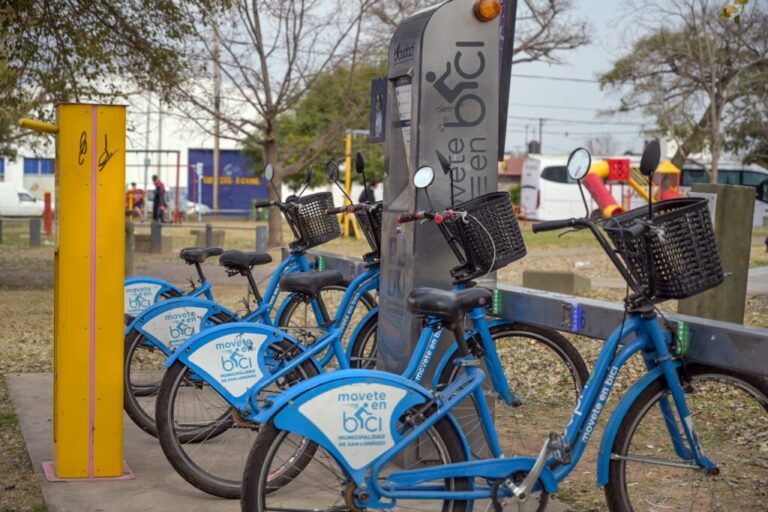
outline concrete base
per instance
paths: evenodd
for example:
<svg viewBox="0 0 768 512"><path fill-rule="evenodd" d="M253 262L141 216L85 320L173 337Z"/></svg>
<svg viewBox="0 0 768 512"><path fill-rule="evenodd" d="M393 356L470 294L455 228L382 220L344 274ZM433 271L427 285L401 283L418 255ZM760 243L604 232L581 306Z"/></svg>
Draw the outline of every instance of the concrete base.
<svg viewBox="0 0 768 512"><path fill-rule="evenodd" d="M151 253L151 235L147 234L136 234L134 237L134 248L135 252L144 253ZM161 253L168 253L172 252L172 240L170 236L161 236Z"/></svg>
<svg viewBox="0 0 768 512"><path fill-rule="evenodd" d="M559 272L547 271L525 270L523 273L523 287L547 291L572 295L581 295L591 290L591 283L589 278L572 272Z"/></svg>
<svg viewBox="0 0 768 512"><path fill-rule="evenodd" d="M58 478L56 470L56 465L54 461L44 461L42 464L43 473L47 481L52 482L97 482L123 480L130 480L135 479L135 476L125 461L123 463L123 475L114 477L74 478Z"/></svg>
<svg viewBox="0 0 768 512"><path fill-rule="evenodd" d="M191 234L196 236L196 247L207 247L210 245L206 243L206 234L205 229L193 229L189 231ZM225 230L212 230L212 241L210 246L217 247L223 247L225 240Z"/></svg>

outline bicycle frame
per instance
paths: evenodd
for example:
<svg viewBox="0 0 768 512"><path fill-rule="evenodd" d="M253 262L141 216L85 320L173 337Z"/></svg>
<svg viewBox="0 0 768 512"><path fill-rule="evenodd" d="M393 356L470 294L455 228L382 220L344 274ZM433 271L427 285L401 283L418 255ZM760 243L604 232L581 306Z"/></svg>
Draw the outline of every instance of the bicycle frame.
<svg viewBox="0 0 768 512"><path fill-rule="evenodd" d="M669 349L669 336L662 333L654 313L640 315L630 314L626 323L614 331L607 341L595 365L591 378L583 390L576 407L566 428L564 438L570 448L570 457L565 458L563 453L548 454L544 450L540 456L547 456L547 464L539 478L547 492L556 492L558 482L566 478L578 463L592 435L621 368L634 355L641 352L648 371L646 378L639 380L627 394L633 398L657 378L664 378L669 387L678 417L676 422L670 401L663 397L659 405L663 411L667 429L677 454L683 460L709 471L716 466L701 452L677 371L680 363L672 359ZM479 415L490 446L498 440L481 391L483 372L468 365L465 373L447 387L436 400L436 412L401 439L389 450L375 460L370 477L365 478L365 483L382 499L445 499L468 500L490 498L490 487L480 486L465 492L438 490L420 485L425 482L443 478L478 477L492 479L505 478L517 471L531 471L535 462L533 457L519 457L472 461L416 470L399 471L389 475L385 486L380 485L378 473L384 465L443 417L466 396L474 393ZM601 450L599 463L607 474L611 443L602 443L608 450ZM502 485L499 496L508 496L512 493ZM611 417L611 423L617 425L621 421ZM607 437L615 434L610 432L606 428ZM375 506L370 500L366 505Z"/></svg>
<svg viewBox="0 0 768 512"><path fill-rule="evenodd" d="M210 385L230 403L243 413L246 419L252 419L254 413L260 409L257 399L260 392L273 383L285 376L303 363L309 360L319 368L323 368L335 358L342 369L349 369L349 362L341 342L343 335L350 324L352 315L362 296L372 290L378 289L380 272L377 264L370 267L350 283L339 307L325 334L315 343L308 347L302 346L296 339L281 331L258 324L249 324L249 328L260 334L260 339L249 350L258 353L257 359L264 367L254 382L249 383L247 391L237 396L214 376L214 372L202 362L193 360L198 349L202 350L218 341L222 331L244 330L235 324L228 324L214 328L190 339L164 363L167 368L179 359ZM301 352L289 361L278 361L267 353L266 347L279 338L288 340ZM318 361L313 358L330 346L330 350ZM277 371L267 369L270 365L278 367Z"/></svg>

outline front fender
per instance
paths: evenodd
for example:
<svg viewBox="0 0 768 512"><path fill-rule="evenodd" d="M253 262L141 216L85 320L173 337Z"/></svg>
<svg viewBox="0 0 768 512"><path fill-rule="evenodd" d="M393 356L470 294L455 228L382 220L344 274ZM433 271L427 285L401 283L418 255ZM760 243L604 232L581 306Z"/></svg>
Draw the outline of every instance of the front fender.
<svg viewBox="0 0 768 512"><path fill-rule="evenodd" d="M286 340L304 350L298 341L278 329L262 324L246 322L233 322L209 328L188 340L167 359L164 365L170 368L177 360L185 365L240 411L247 411L249 397L264 379L273 375L280 364L274 357L274 352L269 346ZM312 358L306 359L320 371L316 363Z"/></svg>
<svg viewBox="0 0 768 512"><path fill-rule="evenodd" d="M598 454L596 481L597 485L601 487L607 485L609 478L609 468L611 451L619 428L625 416L636 399L658 378L663 378L663 374L660 366L651 370L635 383L624 395L611 415L603 433ZM673 364L677 368L683 364L676 360Z"/></svg>
<svg viewBox="0 0 768 512"><path fill-rule="evenodd" d="M381 455L391 448L401 437L397 430L398 419L409 409L430 400L431 394L421 386L398 375L374 370L339 370L304 381L282 392L268 408L250 418L260 423L272 420L277 428L304 436L317 443L331 453L355 480L362 482L368 467Z"/></svg>
<svg viewBox="0 0 768 512"><path fill-rule="evenodd" d="M223 313L237 320L237 315L228 309L212 301L200 298L185 296L160 301L142 312L129 324L125 331L126 336L131 330L136 330L146 337L146 342L162 350L167 354L171 353L191 337L214 325L211 319L212 316Z"/></svg>
<svg viewBox="0 0 768 512"><path fill-rule="evenodd" d="M173 292L180 296L185 295L180 288L169 282L161 279L149 277L138 277L125 278L124 285L124 313L132 317L134 317L149 307L158 302L158 300L164 293Z"/></svg>

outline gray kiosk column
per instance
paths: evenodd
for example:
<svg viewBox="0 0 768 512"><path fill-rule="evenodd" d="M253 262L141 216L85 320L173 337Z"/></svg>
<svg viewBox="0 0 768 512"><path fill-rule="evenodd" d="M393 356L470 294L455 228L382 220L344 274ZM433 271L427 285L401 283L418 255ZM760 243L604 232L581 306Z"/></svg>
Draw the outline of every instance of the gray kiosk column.
<svg viewBox="0 0 768 512"><path fill-rule="evenodd" d="M399 227L396 221L397 214L431 208L423 192L416 194L410 179L418 167L429 164L436 172L436 178L429 190L432 206L437 209L450 206L450 180L440 169L435 151L439 150L452 162L457 204L476 196L497 190L497 162L504 143L506 107L509 85L508 75L511 58L511 44L504 44L504 32L509 43L513 35L515 2L506 2L504 15L490 22L482 22L474 14L475 0L452 0L413 15L397 29L390 44L385 135L387 179L383 182L385 211L383 220L379 330L378 336L380 368L399 373L405 369L420 331L419 321L406 310L406 298L414 287L427 286L450 289L452 284L449 270L458 263L437 228L429 223L412 223Z"/></svg>

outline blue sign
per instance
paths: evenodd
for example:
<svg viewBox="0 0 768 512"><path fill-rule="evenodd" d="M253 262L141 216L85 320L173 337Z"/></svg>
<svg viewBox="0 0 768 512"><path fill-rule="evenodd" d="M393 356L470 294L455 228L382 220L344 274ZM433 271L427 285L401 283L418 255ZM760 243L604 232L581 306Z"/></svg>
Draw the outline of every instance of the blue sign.
<svg viewBox="0 0 768 512"><path fill-rule="evenodd" d="M267 199L268 193L266 182L261 178L254 176L254 165L250 157L243 154L238 150L220 150L219 193L219 207L224 215L248 215L252 208L252 201ZM190 165L188 171L188 199L201 203L213 208L213 150L207 149L188 149L188 161ZM198 186L198 179L196 169L198 163L203 163L202 192L202 201L196 198Z"/></svg>

